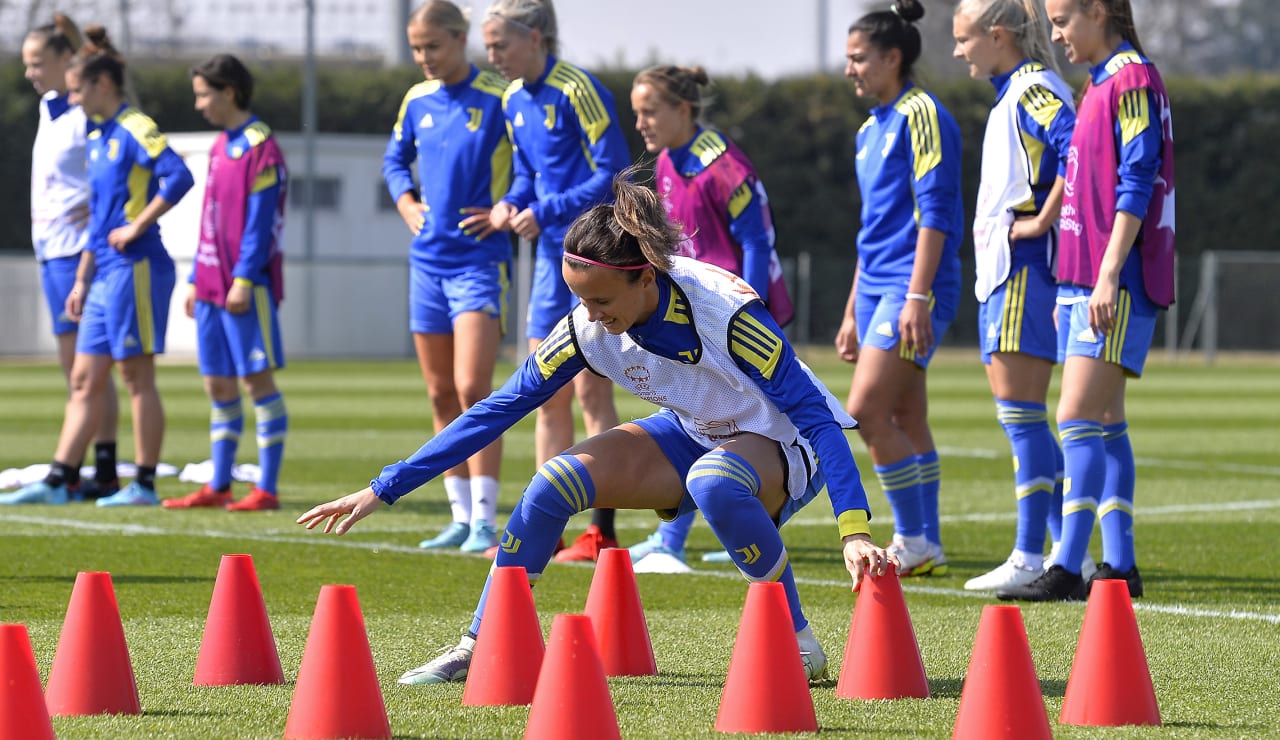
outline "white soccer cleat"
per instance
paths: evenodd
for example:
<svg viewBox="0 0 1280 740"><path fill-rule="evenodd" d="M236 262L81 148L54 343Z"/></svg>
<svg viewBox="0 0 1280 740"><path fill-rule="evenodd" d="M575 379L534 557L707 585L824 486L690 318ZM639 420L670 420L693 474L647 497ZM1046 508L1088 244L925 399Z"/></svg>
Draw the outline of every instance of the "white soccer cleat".
<svg viewBox="0 0 1280 740"><path fill-rule="evenodd" d="M1080 568L1080 574L1085 583L1089 580L1097 570L1097 565L1087 550ZM1044 566L1045 570L1056 564L1057 558L1061 549L1061 541L1052 543L1049 553L1045 559Z"/></svg>
<svg viewBox="0 0 1280 740"><path fill-rule="evenodd" d="M823 681L827 678L828 659L813 633L810 625L806 625L804 629L796 633L801 658L805 671L807 679L811 682Z"/></svg>
<svg viewBox="0 0 1280 740"><path fill-rule="evenodd" d="M886 549L889 555L897 558L898 563L897 572L900 577L920 576L932 574L943 575L948 568L947 562L940 546L925 541L921 550L914 549L902 535L895 533L891 543Z"/></svg>
<svg viewBox="0 0 1280 740"><path fill-rule="evenodd" d="M964 585L965 590L978 591L994 591L1000 589L1029 585L1043 574L1043 568L1032 568L1025 565L1021 562L1021 558L1011 555L1009 559L994 569L984 574L968 580Z"/></svg>
<svg viewBox="0 0 1280 740"><path fill-rule="evenodd" d="M461 681L466 678L475 647L475 638L465 634L456 647L446 649L440 656L421 666L406 672L398 679L398 683L406 685L418 685Z"/></svg>

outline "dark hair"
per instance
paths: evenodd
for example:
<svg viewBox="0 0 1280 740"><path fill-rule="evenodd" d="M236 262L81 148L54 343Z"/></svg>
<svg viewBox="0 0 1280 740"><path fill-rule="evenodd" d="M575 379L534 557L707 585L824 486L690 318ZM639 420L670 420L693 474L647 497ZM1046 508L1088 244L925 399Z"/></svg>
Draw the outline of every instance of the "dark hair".
<svg viewBox="0 0 1280 740"><path fill-rule="evenodd" d="M35 28L28 32L27 38L43 40L43 49L50 50L60 55L66 53L76 54L83 42L79 29L69 17L62 13L54 13L53 22Z"/></svg>
<svg viewBox="0 0 1280 740"><path fill-rule="evenodd" d="M902 56L900 79L904 80L909 78L914 63L919 59L922 48L922 39L919 31L913 23L923 17L925 10L919 0L895 0L889 10L872 12L865 15L849 27L848 35L857 32L865 34L873 45L882 52L898 48Z"/></svg>
<svg viewBox="0 0 1280 740"><path fill-rule="evenodd" d="M204 62L191 68L192 77L201 77L213 88L220 91L229 88L234 90L234 100L238 110L248 110L252 96L254 83L252 75L242 62L231 54L218 54Z"/></svg>
<svg viewBox="0 0 1280 740"><path fill-rule="evenodd" d="M613 204L597 205L576 219L565 236L564 247L568 265L574 270L584 270L593 267L589 262L572 260L575 255L596 263L623 268L651 265L664 273L672 267L671 257L675 254L682 237L681 229L670 221L659 197L653 189L633 182L632 178L638 168L631 166L614 177L612 188L616 200ZM631 282L638 280L642 270L632 269L626 273Z"/></svg>
<svg viewBox="0 0 1280 740"><path fill-rule="evenodd" d="M72 68L78 69L83 80L95 81L105 74L112 80L118 90L123 94L125 85L125 61L112 44L104 27L100 25L91 25L84 30L86 41L72 62Z"/></svg>
<svg viewBox="0 0 1280 740"><path fill-rule="evenodd" d="M702 66L682 67L671 65L650 66L638 73L633 83L633 87L642 84L650 85L668 104L675 105L684 102L689 103L693 120L698 122L704 105L703 88L709 85L709 77Z"/></svg>
<svg viewBox="0 0 1280 740"><path fill-rule="evenodd" d="M1137 33L1130 0L1080 0L1080 7L1087 10L1092 1L1096 1L1102 6L1107 15L1109 31L1118 35L1125 41L1131 44L1140 55L1146 56L1140 43Z"/></svg>

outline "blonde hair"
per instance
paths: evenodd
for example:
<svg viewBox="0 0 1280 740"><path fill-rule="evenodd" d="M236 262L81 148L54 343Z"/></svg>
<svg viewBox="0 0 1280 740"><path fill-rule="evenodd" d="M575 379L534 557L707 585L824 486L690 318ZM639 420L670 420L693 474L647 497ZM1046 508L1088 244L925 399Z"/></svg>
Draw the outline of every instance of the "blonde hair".
<svg viewBox="0 0 1280 740"><path fill-rule="evenodd" d="M955 11L955 15L965 15L971 19L975 27L987 33L997 26L1005 29L1013 35L1017 48L1026 56L1041 63L1056 74L1061 74L1049 37L1047 17L1040 0L961 0Z"/></svg>
<svg viewBox="0 0 1280 740"><path fill-rule="evenodd" d="M408 19L408 26L425 25L432 25L444 30L455 36L466 36L470 28L469 13L448 0L431 0L415 10Z"/></svg>
<svg viewBox="0 0 1280 740"><path fill-rule="evenodd" d="M541 34L545 52L558 57L559 41L556 14L552 0L496 0L491 3L486 12L485 20L496 19L503 21L507 26L515 28L525 34L535 30Z"/></svg>

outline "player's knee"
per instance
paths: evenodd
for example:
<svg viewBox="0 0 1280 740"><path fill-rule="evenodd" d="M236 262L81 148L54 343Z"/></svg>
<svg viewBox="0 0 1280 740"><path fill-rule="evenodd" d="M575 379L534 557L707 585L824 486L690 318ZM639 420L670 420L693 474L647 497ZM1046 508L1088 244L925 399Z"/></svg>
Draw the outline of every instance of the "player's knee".
<svg viewBox="0 0 1280 740"><path fill-rule="evenodd" d="M589 472L584 464L575 455L561 454L550 459L541 466L524 493L528 504L546 513L568 518L591 507L595 499L595 488Z"/></svg>
<svg viewBox="0 0 1280 740"><path fill-rule="evenodd" d="M713 450L702 457L691 467L686 477L686 487L695 502L708 518L714 517L715 510L729 502L758 496L761 488L761 481L758 473L746 459L734 453L723 450Z"/></svg>

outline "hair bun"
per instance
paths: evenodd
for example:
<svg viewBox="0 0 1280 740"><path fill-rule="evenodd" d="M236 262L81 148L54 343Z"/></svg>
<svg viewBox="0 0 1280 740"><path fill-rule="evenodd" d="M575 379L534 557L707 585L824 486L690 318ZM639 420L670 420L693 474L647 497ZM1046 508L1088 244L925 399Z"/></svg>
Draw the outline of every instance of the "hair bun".
<svg viewBox="0 0 1280 740"><path fill-rule="evenodd" d="M700 66L692 66L684 69L694 83L700 86L707 86L709 83L709 77L704 67Z"/></svg>
<svg viewBox="0 0 1280 740"><path fill-rule="evenodd" d="M891 6L890 10L908 23L913 23L924 16L925 10L922 4L917 0L895 0Z"/></svg>

